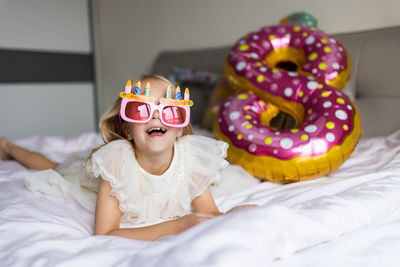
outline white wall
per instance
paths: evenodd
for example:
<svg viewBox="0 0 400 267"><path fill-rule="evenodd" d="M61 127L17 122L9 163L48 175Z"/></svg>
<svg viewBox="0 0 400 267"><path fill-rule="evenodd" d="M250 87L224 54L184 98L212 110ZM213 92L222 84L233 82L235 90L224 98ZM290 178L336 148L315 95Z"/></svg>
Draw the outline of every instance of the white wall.
<svg viewBox="0 0 400 267"><path fill-rule="evenodd" d="M400 25L400 0L338 0L334 1L320 0L248 0L244 1L232 0L203 0L199 1L177 0L149 0L145 1L133 0L94 0L95 4L96 28L98 45L99 75L101 87L98 96L99 110L101 114L117 97L117 93L123 88L125 81L135 75L149 72L152 63L159 52L168 49L185 49L213 47L233 44L241 36L262 26L277 24L281 18L294 12L304 11L314 15L318 19L319 27L328 33L339 33Z"/></svg>
<svg viewBox="0 0 400 267"><path fill-rule="evenodd" d="M88 12L86 0L0 0L0 48L23 49L53 51L82 52L91 52Z"/></svg>
<svg viewBox="0 0 400 267"><path fill-rule="evenodd" d="M57 82L49 83L0 83L0 136L5 136L12 139L38 134L45 135L56 135L71 136L87 131L94 131L96 127L95 117L94 86L92 82L67 83ZM0 0L0 49L6 49L32 51L77 53L90 54L91 50L88 9L87 0Z"/></svg>

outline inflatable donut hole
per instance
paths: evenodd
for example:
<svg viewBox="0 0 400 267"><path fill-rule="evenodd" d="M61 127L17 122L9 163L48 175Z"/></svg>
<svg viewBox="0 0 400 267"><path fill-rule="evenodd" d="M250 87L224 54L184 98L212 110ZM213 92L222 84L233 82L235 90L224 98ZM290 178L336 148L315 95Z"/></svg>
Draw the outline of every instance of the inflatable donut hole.
<svg viewBox="0 0 400 267"><path fill-rule="evenodd" d="M292 129L296 127L296 121L294 117L289 114L282 111L278 111L280 112L273 118L266 125L271 127L277 130L281 130ZM281 60L276 63L274 67L285 71L296 72L299 68L299 66L294 62L290 60Z"/></svg>

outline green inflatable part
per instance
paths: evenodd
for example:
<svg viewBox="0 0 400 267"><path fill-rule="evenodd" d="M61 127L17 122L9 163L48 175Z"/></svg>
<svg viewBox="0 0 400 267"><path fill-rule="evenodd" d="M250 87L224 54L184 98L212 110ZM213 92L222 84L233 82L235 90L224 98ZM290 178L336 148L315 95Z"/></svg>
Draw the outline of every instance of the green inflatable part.
<svg viewBox="0 0 400 267"><path fill-rule="evenodd" d="M281 20L281 23L289 23L306 25L308 26L317 28L317 22L316 18L309 14L305 12L295 12L297 13L293 13L286 17Z"/></svg>

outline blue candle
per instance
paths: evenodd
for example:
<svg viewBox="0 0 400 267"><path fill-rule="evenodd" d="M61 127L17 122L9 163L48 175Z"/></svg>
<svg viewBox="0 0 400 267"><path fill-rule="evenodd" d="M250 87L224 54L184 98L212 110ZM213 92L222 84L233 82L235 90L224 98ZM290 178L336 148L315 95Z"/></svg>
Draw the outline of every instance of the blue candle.
<svg viewBox="0 0 400 267"><path fill-rule="evenodd" d="M141 92L141 85L140 81L137 81L134 94L139 94L140 96Z"/></svg>

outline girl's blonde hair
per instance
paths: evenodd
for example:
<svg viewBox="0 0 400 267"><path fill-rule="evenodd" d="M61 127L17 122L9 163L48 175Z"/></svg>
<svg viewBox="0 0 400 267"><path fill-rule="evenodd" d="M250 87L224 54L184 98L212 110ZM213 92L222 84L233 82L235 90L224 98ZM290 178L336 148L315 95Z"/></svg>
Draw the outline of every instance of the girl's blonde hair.
<svg viewBox="0 0 400 267"><path fill-rule="evenodd" d="M122 120L119 114L120 112L120 108L122 100L120 97L114 103L102 116L99 123L100 133L105 143L108 143L115 140L123 139L128 140L128 139L123 130L123 126L126 122ZM151 80L157 80L165 83L166 88L169 84L172 88L176 88L169 80L162 76L158 75L143 75L132 84L136 84L136 81ZM189 135L193 134L193 130L190 122L183 130L183 135Z"/></svg>

